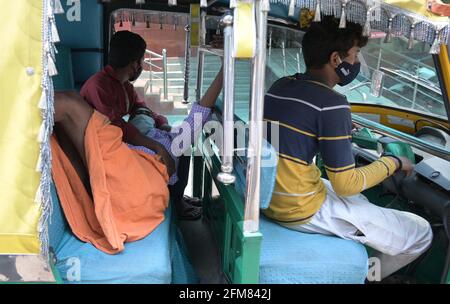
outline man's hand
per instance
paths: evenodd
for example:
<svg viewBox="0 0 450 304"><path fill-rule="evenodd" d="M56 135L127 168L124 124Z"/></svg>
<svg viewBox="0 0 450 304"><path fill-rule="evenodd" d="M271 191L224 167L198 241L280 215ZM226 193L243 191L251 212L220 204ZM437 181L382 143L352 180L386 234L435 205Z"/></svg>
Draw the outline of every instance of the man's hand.
<svg viewBox="0 0 450 304"><path fill-rule="evenodd" d="M414 169L414 164L406 157L398 157L401 161L402 163L400 168L400 164L396 158L392 157L390 158L395 162L398 169L405 172L406 176L410 176L412 173Z"/></svg>
<svg viewBox="0 0 450 304"><path fill-rule="evenodd" d="M165 147L161 145L155 148L155 150L156 154L160 156L162 161L166 166L169 177L173 175L175 172L175 163L174 159L170 156L169 152L164 148Z"/></svg>
<svg viewBox="0 0 450 304"><path fill-rule="evenodd" d="M158 127L160 130L161 130L169 132L173 129L172 128L171 126L167 124L164 124Z"/></svg>

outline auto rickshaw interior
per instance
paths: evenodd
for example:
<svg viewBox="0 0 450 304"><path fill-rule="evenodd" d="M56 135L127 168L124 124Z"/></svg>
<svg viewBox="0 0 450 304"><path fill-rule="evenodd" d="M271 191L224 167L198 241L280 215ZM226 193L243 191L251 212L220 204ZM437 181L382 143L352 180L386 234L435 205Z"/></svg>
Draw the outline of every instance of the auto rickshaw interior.
<svg viewBox="0 0 450 304"><path fill-rule="evenodd" d="M72 235L58 203L58 198L53 188L54 209L50 231L55 266L63 282L73 282L70 275L71 257L80 256L84 264L81 283L347 283L364 283L367 275L370 250L362 245L335 237L292 232L260 216L260 233L245 235L242 227L245 205L245 176L247 159L235 155L234 172L239 177L234 185L223 185L217 179L221 162L217 152L214 156L195 156L191 168L191 177L187 194L203 198L203 218L197 221L178 221L170 207L166 213L166 220L146 239L127 245L125 252L116 256L109 256L78 240ZM431 55L429 43L416 41L408 50L408 39L395 36L390 43L384 43L385 37L381 32L372 34L368 44L361 52L362 71L356 80L349 85L337 89L350 100L355 122L362 125L353 135L353 150L357 166L368 164L376 160L382 151L391 151L409 157L417 166L413 176L406 178L398 174L379 185L364 192L370 201L378 205L416 213L431 222L434 234L433 247L422 257L401 271L414 281L431 283L450 282L449 264L450 250L450 171L449 156L450 142L449 123L450 111L448 85L442 74L442 64L449 64L448 54ZM167 116L172 124L180 123L197 97L198 53L198 7L191 6L190 1L178 1L177 6L168 6L167 1L147 1L140 5L133 1L88 1L64 3L65 13L56 17L60 40L56 62L59 75L53 79L55 89L79 90L85 81L104 66L107 61L109 39L114 32L127 29L140 34L147 40L146 66L141 76L134 84L138 93L152 110ZM267 31L266 90L279 78L305 71L301 46L304 29L298 25L298 17L287 17L287 11L275 6L275 12L270 14ZM237 60L235 68L235 120L248 124L251 83L251 60ZM207 44L215 34L221 34L219 20L228 7L224 1L218 1L207 9ZM206 52L203 67L201 91L205 92L221 65L220 57ZM261 184L266 187L273 187L275 170L261 170ZM223 105L220 101L213 118L221 122ZM430 147L442 152L438 158L430 151ZM317 162L325 177L325 171L318 157ZM376 88L377 81L383 84Z"/></svg>

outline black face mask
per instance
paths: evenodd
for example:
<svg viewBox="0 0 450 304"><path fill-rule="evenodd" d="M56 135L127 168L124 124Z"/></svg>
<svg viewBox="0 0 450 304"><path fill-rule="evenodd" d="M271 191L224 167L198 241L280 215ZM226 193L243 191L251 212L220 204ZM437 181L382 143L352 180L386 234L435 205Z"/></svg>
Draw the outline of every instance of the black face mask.
<svg viewBox="0 0 450 304"><path fill-rule="evenodd" d="M344 86L350 83L356 78L360 71L361 65L358 61L358 63L350 64L349 62L343 61L340 59L341 62L335 70L341 81L337 85Z"/></svg>
<svg viewBox="0 0 450 304"><path fill-rule="evenodd" d="M143 70L143 68L141 64L139 64L137 68L134 69L134 73L133 77L130 78L129 81L132 82L136 81L139 77L141 74Z"/></svg>

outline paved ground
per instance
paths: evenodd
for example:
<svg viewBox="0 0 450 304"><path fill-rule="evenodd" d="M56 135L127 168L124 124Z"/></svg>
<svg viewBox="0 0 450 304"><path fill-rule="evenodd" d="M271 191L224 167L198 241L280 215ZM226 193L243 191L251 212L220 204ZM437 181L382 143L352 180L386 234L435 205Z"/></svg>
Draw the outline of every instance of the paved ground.
<svg viewBox="0 0 450 304"><path fill-rule="evenodd" d="M38 256L0 256L0 282L54 282L55 280L51 271L48 267L44 261L44 259Z"/></svg>

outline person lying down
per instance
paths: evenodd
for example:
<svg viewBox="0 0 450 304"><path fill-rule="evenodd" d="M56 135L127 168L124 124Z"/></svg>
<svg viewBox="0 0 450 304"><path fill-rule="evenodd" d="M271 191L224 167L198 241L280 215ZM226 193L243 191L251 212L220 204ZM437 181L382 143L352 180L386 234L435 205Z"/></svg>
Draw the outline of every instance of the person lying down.
<svg viewBox="0 0 450 304"><path fill-rule="evenodd" d="M142 239L152 232L164 219L164 212L168 206L169 198L168 184L171 177L175 172L175 154L183 153L183 149L188 149L190 144L175 153L171 149L172 142L179 136L184 136L182 129L169 132L149 145L135 146L128 145L122 141L122 130L111 124L107 117L95 110L80 96L73 92L56 92L55 97L55 128L51 138L52 158L52 175L63 210L73 233L81 240L93 244L97 249L110 254L117 254L125 249L124 243ZM192 134L199 134L204 124L210 119L211 113L222 87L222 72L219 73L202 99L197 103L183 124L190 127L189 138L193 140ZM194 115L201 116L201 125L194 124Z"/></svg>

